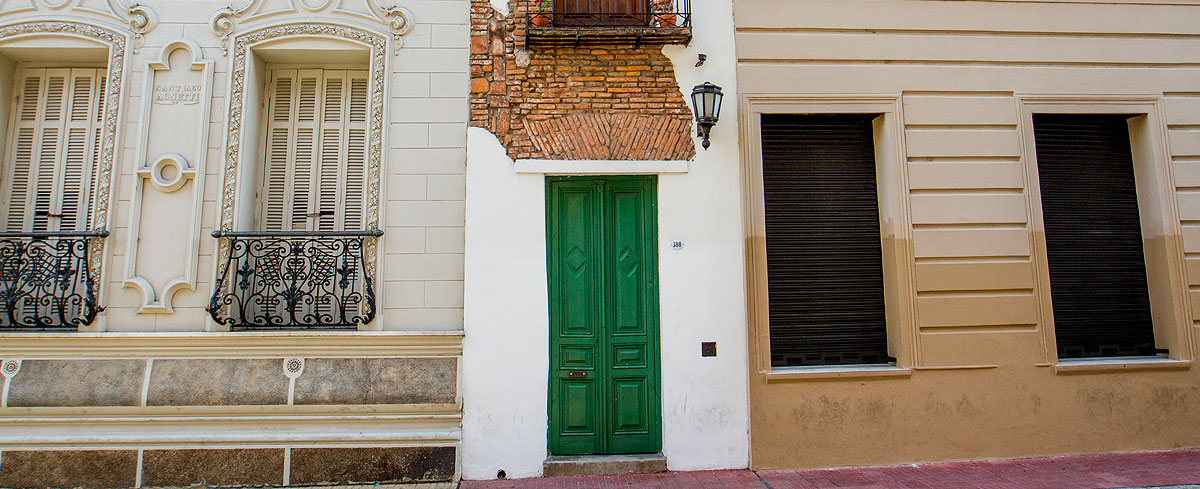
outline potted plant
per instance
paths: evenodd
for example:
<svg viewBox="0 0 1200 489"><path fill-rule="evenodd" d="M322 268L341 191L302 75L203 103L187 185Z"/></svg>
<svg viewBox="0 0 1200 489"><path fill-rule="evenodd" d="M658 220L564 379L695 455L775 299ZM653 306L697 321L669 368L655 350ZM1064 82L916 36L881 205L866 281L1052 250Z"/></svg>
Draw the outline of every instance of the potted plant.
<svg viewBox="0 0 1200 489"><path fill-rule="evenodd" d="M552 12L553 6L553 0L540 0L539 9L539 13L531 15L531 22L536 27L547 27L551 21L551 15L548 13Z"/></svg>
<svg viewBox="0 0 1200 489"><path fill-rule="evenodd" d="M672 2L669 0L664 1L658 1L654 2L655 20L658 27L673 27L677 26L677 20L678 16L672 11Z"/></svg>

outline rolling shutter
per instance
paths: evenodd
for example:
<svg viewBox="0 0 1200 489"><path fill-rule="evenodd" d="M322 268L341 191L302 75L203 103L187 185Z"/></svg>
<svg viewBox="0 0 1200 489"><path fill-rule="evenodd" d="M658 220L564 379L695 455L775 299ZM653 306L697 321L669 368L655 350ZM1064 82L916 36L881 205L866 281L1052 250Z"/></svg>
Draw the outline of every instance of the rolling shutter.
<svg viewBox="0 0 1200 489"><path fill-rule="evenodd" d="M872 121L873 115L813 115L763 114L761 120L768 279L770 346L772 366L884 363L888 361L883 286L882 261Z"/></svg>
<svg viewBox="0 0 1200 489"><path fill-rule="evenodd" d="M104 76L103 70L89 69L22 69L17 72L17 96L15 122L9 141L9 155L6 160L8 181L6 186L8 207L5 228L9 231L79 231L91 228L90 210L93 200L93 187L99 162Z"/></svg>
<svg viewBox="0 0 1200 489"><path fill-rule="evenodd" d="M367 71L302 69L298 70L272 70L271 99L266 139L266 169L263 184L260 226L267 231L310 230L361 230L363 226L365 185L367 114L369 97Z"/></svg>
<svg viewBox="0 0 1200 489"><path fill-rule="evenodd" d="M1058 114L1035 114L1033 118L1053 310L1058 353L1060 358L1147 355L1155 353L1141 229L1126 115Z"/></svg>

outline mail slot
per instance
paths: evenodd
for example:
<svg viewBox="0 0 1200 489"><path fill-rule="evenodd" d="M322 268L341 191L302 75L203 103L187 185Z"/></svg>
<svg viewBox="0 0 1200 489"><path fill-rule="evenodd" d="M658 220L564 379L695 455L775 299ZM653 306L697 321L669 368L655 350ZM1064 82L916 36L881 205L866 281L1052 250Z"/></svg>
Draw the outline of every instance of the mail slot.
<svg viewBox="0 0 1200 489"><path fill-rule="evenodd" d="M569 378L582 378L587 377L587 372L585 371L571 371L567 374Z"/></svg>

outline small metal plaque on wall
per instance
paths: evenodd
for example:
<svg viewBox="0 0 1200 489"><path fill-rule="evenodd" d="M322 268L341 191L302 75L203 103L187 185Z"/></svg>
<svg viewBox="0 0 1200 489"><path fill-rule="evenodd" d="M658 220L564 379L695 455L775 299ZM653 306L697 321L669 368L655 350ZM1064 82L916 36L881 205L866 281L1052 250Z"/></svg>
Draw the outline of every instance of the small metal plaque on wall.
<svg viewBox="0 0 1200 489"><path fill-rule="evenodd" d="M715 357L717 354L716 346L716 342L701 342L701 353L702 357Z"/></svg>

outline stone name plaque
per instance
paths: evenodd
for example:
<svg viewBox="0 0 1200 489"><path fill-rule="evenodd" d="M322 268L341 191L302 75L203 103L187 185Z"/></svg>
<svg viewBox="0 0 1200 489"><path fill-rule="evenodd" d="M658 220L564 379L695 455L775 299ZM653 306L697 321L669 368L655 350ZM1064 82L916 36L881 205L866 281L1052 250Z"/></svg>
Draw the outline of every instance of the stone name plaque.
<svg viewBox="0 0 1200 489"><path fill-rule="evenodd" d="M137 150L135 185L132 199L127 257L124 286L139 289L144 296L139 313L175 313L175 296L179 293L195 294L203 193L204 169L207 153L213 72L213 60L203 59L199 46L194 41L182 38L166 43L157 59L148 60ZM192 306L188 311L201 317L203 308ZM202 298L192 298L188 304L203 304Z"/></svg>

